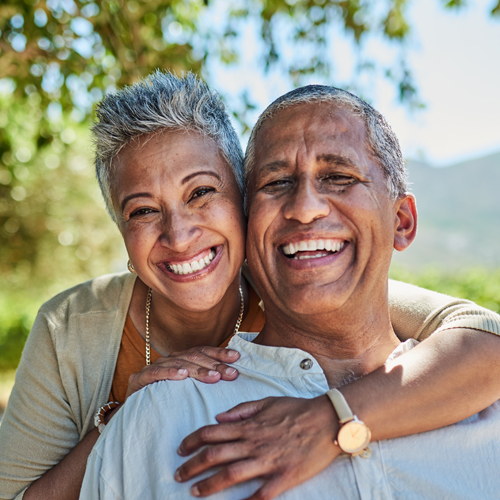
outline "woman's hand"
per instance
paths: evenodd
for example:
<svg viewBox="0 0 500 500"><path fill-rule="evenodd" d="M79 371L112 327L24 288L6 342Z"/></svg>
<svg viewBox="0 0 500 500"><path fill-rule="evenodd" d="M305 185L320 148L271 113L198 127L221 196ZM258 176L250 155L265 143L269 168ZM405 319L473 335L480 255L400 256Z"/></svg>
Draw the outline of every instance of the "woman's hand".
<svg viewBox="0 0 500 500"><path fill-rule="evenodd" d="M258 477L264 478L264 484L248 500L266 500L274 498L283 492L300 484L321 472L340 454L340 449L334 443L339 427L337 416L326 395L312 399L304 399L285 397L273 397L241 404L216 417L219 424L203 427L185 438L177 451L182 456L187 456L205 446L203 450L185 463L176 471L175 479L180 482L187 481L213 467L221 467L220 472L192 486L191 493L195 496L207 496L239 483Z"/></svg>
<svg viewBox="0 0 500 500"><path fill-rule="evenodd" d="M226 363L235 363L239 358L239 352L223 348L204 346L205 347L196 347L180 352L175 352L166 357L162 357L150 365L145 367L139 372L130 376L126 394L126 398L147 385L162 380L180 380L190 377L205 383L214 383L220 380L231 381L237 379L238 373L236 369L227 365Z"/></svg>

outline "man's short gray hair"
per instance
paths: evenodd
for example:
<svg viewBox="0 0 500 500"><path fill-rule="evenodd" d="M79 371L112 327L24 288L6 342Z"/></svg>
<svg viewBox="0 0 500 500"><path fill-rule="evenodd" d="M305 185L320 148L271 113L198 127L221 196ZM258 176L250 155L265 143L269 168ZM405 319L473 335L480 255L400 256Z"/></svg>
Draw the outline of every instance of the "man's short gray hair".
<svg viewBox="0 0 500 500"><path fill-rule="evenodd" d="M123 147L140 136L165 131L193 131L213 139L233 171L239 188L243 193L243 155L242 148L220 96L192 73L179 76L158 70L136 84L107 95L96 108L97 120L92 129L95 147L96 174L108 211L115 222L119 221L113 204L112 190L113 160Z"/></svg>
<svg viewBox="0 0 500 500"><path fill-rule="evenodd" d="M245 186L247 186L249 177L255 165L255 147L257 136L265 121L281 111L292 106L307 103L332 103L349 110L364 121L367 133L368 145L373 155L378 161L386 177L390 196L395 199L407 191L408 187L407 180L407 173L398 139L394 132L383 116L371 106L358 97L346 91L334 87L318 85L309 85L291 91L275 100L260 116L251 134L247 147L245 161Z"/></svg>

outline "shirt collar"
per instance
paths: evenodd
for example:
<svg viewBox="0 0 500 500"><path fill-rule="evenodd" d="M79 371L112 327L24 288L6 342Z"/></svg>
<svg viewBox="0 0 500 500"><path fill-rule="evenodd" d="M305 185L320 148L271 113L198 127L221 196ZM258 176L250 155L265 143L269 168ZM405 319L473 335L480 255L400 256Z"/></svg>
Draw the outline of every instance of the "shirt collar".
<svg viewBox="0 0 500 500"><path fill-rule="evenodd" d="M259 333L252 333L240 332L233 336L227 347L236 350L240 353L240 357L235 366L245 368L254 371L262 371L270 376L282 378L301 377L305 375L324 374L323 370L315 358L310 354L300 349L283 347L265 346L252 343Z"/></svg>
<svg viewBox="0 0 500 500"><path fill-rule="evenodd" d="M234 365L254 371L261 371L267 375L280 378L301 377L306 375L319 374L325 375L322 368L315 358L307 352L297 348L266 346L253 343L258 333L240 332L233 336L227 347L236 350L240 353L240 358ZM389 357L387 361L391 361L413 348L418 342L413 339L410 339L405 342L399 344Z"/></svg>

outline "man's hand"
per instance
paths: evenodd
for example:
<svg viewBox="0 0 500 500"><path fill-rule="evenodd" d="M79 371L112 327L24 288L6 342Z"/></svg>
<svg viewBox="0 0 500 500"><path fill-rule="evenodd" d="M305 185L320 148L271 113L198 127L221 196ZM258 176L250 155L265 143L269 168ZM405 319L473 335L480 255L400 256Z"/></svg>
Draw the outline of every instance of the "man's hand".
<svg viewBox="0 0 500 500"><path fill-rule="evenodd" d="M220 472L192 486L191 493L195 496L207 496L239 483L258 477L264 478L264 485L247 500L269 500L315 476L329 465L340 453L340 449L334 443L339 427L337 416L326 395L312 399L303 399L287 397L273 397L241 404L228 411L217 416L219 424L203 427L185 438L177 451L182 456L187 456L204 446L203 450L176 470L175 479L180 482L187 481L213 467L221 467Z"/></svg>
<svg viewBox="0 0 500 500"><path fill-rule="evenodd" d="M166 357L159 358L156 362L144 367L141 371L130 376L126 394L126 398L147 385L162 380L180 380L190 377L205 383L214 383L220 380L230 381L237 379L238 373L236 369L227 365L226 363L235 363L239 358L239 352L229 349L205 346L192 348L185 351L175 352Z"/></svg>

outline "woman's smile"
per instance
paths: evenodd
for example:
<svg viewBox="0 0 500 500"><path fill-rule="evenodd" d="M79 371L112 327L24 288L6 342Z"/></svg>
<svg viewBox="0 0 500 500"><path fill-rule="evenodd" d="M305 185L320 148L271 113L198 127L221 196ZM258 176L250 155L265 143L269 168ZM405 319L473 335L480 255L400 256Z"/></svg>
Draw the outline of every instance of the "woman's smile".
<svg viewBox="0 0 500 500"><path fill-rule="evenodd" d="M170 278L180 282L187 281L194 279L201 279L211 272L215 270L221 259L224 249L224 245L218 245L206 249L192 257L185 258L169 259L159 263L158 267L167 274Z"/></svg>

